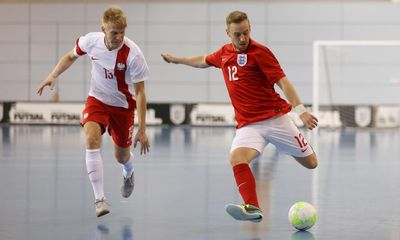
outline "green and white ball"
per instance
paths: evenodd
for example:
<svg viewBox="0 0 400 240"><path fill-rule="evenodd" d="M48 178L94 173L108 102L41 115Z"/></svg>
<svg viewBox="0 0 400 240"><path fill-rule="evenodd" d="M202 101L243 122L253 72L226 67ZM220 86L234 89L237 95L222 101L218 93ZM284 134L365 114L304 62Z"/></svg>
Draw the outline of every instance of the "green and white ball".
<svg viewBox="0 0 400 240"><path fill-rule="evenodd" d="M293 204L289 210L288 216L289 220L293 227L299 230L306 230L311 228L316 222L316 210L310 203L304 202L298 202L294 204Z"/></svg>

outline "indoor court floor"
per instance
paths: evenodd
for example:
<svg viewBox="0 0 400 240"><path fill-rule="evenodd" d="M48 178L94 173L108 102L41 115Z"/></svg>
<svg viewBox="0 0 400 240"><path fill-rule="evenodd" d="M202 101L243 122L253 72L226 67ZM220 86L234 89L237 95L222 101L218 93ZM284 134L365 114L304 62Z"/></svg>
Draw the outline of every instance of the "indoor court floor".
<svg viewBox="0 0 400 240"><path fill-rule="evenodd" d="M84 158L85 149L82 129L78 126L47 126L1 125L0 133L0 240L79 239L86 240L110 239L117 240L181 240L260 240L264 239L285 240L301 239L312 240L365 239L400 240L400 129L321 129L315 137L310 131L304 130L306 136L313 145L319 158L319 167L315 170L305 169L290 157L278 153L273 146L268 146L261 158L251 165L256 178L260 204L264 212L264 220L260 223L236 222L225 211L224 206L228 203L241 203L228 160L228 154L234 134L234 127L148 127L148 136L151 143L151 152L143 157L134 148L136 185L133 195L127 199L121 198L122 169L113 158L113 145L109 136L104 134L102 151L105 169L105 193L110 205L111 213L100 218L95 217L93 193L87 176ZM308 231L298 233L287 221L288 208L297 201L307 201L313 204L318 212L316 225Z"/></svg>

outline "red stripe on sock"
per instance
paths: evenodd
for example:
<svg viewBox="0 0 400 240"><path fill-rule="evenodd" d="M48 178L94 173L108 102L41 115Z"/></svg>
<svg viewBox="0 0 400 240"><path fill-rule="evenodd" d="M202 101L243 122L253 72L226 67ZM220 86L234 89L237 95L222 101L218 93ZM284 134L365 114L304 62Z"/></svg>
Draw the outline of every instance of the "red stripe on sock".
<svg viewBox="0 0 400 240"><path fill-rule="evenodd" d="M256 190L256 186L255 179L249 166L246 162L242 164L234 165L233 169L234 175L238 189L240 193L245 204L250 204L259 207Z"/></svg>

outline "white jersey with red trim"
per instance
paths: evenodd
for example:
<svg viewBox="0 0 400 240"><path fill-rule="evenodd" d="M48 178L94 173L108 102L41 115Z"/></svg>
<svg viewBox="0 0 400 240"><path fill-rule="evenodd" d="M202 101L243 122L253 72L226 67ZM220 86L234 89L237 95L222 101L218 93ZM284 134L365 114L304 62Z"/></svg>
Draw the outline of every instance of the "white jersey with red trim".
<svg viewBox="0 0 400 240"><path fill-rule="evenodd" d="M124 43L117 49L109 51L104 42L105 33L99 32L92 32L77 39L74 54L79 57L86 54L90 57L92 65L89 96L92 96L104 103L108 105L126 108L134 108L136 105L134 92L132 90L133 84L149 79L149 71L148 66L141 50L133 41L126 37L124 39Z"/></svg>

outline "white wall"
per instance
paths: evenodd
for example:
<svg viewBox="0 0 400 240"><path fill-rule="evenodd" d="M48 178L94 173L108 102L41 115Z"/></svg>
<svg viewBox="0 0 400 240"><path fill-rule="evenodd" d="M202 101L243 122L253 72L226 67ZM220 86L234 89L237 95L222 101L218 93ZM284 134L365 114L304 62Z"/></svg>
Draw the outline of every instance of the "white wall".
<svg viewBox="0 0 400 240"><path fill-rule="evenodd" d="M241 10L248 13L252 26L252 38L269 46L278 58L287 74L297 88L300 95L305 103L311 103L312 75L312 40L400 40L400 4L386 3L323 3L311 2L297 3L247 3L215 3L209 2L197 3L170 2L172 3L129 3L119 4L128 16L127 36L137 42L142 49L149 64L152 76L147 85L148 102L229 102L221 73L216 69L198 69L164 63L160 56L163 51L183 56L210 53L229 40L225 34L224 18L231 10ZM35 96L35 88L48 74L62 55L73 48L76 38L90 31L100 30L101 14L108 4L11 4L0 4L0 101L49 101L51 94L47 90L44 97ZM60 101L83 101L87 95L90 76L90 65L88 59L82 57L66 72L60 77L59 86ZM367 94L374 91L374 86L367 83L362 87Z"/></svg>

